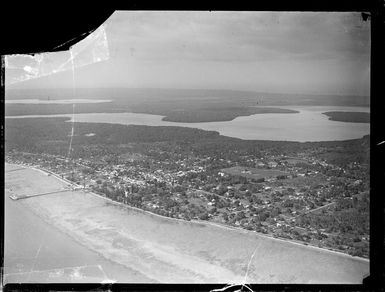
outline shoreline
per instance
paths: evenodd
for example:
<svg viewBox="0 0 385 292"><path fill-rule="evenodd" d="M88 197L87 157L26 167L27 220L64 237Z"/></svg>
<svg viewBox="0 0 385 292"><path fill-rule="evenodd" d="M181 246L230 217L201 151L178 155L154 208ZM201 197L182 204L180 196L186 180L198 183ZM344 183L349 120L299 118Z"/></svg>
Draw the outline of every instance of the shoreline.
<svg viewBox="0 0 385 292"><path fill-rule="evenodd" d="M129 267L113 261L96 250L86 245L73 234L70 230L66 230L55 224L54 220L32 207L28 200L34 201L33 197L26 200L14 201L9 197L14 192L25 192L25 188L20 189L18 182L29 182L23 177L30 168L23 165L24 167L8 171L4 174L10 179L5 186L5 223L6 229L4 241L4 283L74 283L79 281L79 283L112 282L123 283L129 281L140 283L158 282ZM38 176L42 176L43 172L34 169ZM19 174L19 170L24 170Z"/></svg>
<svg viewBox="0 0 385 292"><path fill-rule="evenodd" d="M245 116L240 116L230 121L194 123L188 123L170 122L162 120L165 116L149 114L127 113L75 113L75 123L87 123L91 129L92 123L101 124L130 125L156 127L182 127L218 132L220 135L245 140L261 140L276 141L299 142L313 142L342 141L355 139L359 139L366 135L370 134L369 124L365 123L351 123L331 121L321 112L329 111L342 110L339 106L329 107L308 107L284 106L278 108L296 110L300 113L292 114L274 113L256 114ZM72 123L72 114L57 114L53 115L41 115L5 116L6 123L12 123L12 120L25 118L30 119L36 118L45 119L64 119L63 123ZM356 107L355 111L361 111L361 107ZM346 108L343 110L348 110L352 108Z"/></svg>
<svg viewBox="0 0 385 292"><path fill-rule="evenodd" d="M370 113L366 112L362 112L342 111L326 111L328 112L323 112L322 114L327 116L329 120L339 122L360 123L370 123Z"/></svg>
<svg viewBox="0 0 385 292"><path fill-rule="evenodd" d="M262 236L255 233L224 226L218 226L208 222L194 222L166 217L119 203L94 193L76 190L59 194L55 194L22 200L20 204L25 206L49 224L71 237L80 244L111 262L128 268L156 281L171 283L217 283L231 281L239 282L243 280L248 269L248 280L252 283L359 283L368 271L368 263L344 254L332 254L321 249L307 248L301 244L288 244L289 241ZM41 191L68 183L58 177L49 176L42 170L23 165L24 173L14 172L10 174L18 185L21 190L35 193L35 189ZM293 267L299 257L304 259ZM28 185L24 190L24 183L27 179ZM320 264L314 265L315 260Z"/></svg>
<svg viewBox="0 0 385 292"><path fill-rule="evenodd" d="M148 215L157 217L175 222L180 222L192 224L204 225L209 226L213 226L217 228L227 229L248 234L252 234L260 237L292 244L307 248L313 248L321 251L348 257L349 258L369 263L371 261L366 258L355 256L350 255L346 253L340 251L323 248L302 242L276 237L258 232L247 230L242 228L224 224L214 222L199 220L190 220L190 221L182 219L169 217L157 214L147 210L145 210L122 203L113 200L102 195L100 195L91 191L86 191L87 193L100 198L116 205L139 212ZM75 187L82 187L77 184L60 177L61 176L45 169L39 168L32 166L28 166L20 164L15 164L5 163L12 165L21 166L25 168L29 168L41 172L46 175L49 174L53 176L57 179L65 183L70 184ZM85 192L83 189L77 189L77 191Z"/></svg>

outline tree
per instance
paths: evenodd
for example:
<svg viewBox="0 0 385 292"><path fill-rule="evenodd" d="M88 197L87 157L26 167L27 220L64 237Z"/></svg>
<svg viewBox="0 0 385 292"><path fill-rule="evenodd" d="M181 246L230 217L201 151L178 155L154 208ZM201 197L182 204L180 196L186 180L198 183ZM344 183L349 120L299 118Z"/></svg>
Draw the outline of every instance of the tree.
<svg viewBox="0 0 385 292"><path fill-rule="evenodd" d="M281 212L280 208L279 207L275 207L274 209L273 207L272 214L273 218L274 217L278 216Z"/></svg>
<svg viewBox="0 0 385 292"><path fill-rule="evenodd" d="M162 187L158 187L157 189L157 193L160 197L161 196L165 195L165 191Z"/></svg>
<svg viewBox="0 0 385 292"><path fill-rule="evenodd" d="M247 185L246 184L242 184L239 189L241 191L245 191L247 189Z"/></svg>
<svg viewBox="0 0 385 292"><path fill-rule="evenodd" d="M290 200L288 199L283 202L283 206L287 208L289 207L289 208L293 207L293 202Z"/></svg>
<svg viewBox="0 0 385 292"><path fill-rule="evenodd" d="M217 190L218 195L222 195L221 196L227 191L227 188L221 184L221 186L220 184Z"/></svg>
<svg viewBox="0 0 385 292"><path fill-rule="evenodd" d="M205 212L199 216L199 219L204 220L208 220L208 214L209 213Z"/></svg>
<svg viewBox="0 0 385 292"><path fill-rule="evenodd" d="M254 195L251 197L252 203L260 205L263 203L262 200L262 199L255 195Z"/></svg>
<svg viewBox="0 0 385 292"><path fill-rule="evenodd" d="M262 222L266 220L268 217L269 219L269 213L265 211L263 213L262 211L259 215L260 221L262 221Z"/></svg>
<svg viewBox="0 0 385 292"><path fill-rule="evenodd" d="M245 218L245 214L244 211L241 211L237 213L235 219L238 221Z"/></svg>

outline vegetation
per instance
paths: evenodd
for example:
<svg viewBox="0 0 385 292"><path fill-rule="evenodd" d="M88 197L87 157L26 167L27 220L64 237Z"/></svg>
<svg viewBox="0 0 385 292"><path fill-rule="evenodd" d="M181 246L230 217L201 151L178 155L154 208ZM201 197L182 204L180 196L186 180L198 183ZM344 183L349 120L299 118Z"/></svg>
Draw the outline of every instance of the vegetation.
<svg viewBox="0 0 385 292"><path fill-rule="evenodd" d="M364 96L329 96L259 93L250 91L218 90L139 89L81 89L77 88L76 93L76 98L95 98L112 100L107 103L100 103L78 104L76 108L76 113L116 113L129 112L160 115L165 116L164 121L183 122L197 122L228 121L240 116L246 116L261 113L295 113L296 111L269 107L269 106L292 105L314 105L369 106L369 98ZM72 105L64 104L11 104L5 103L5 112L7 116L25 115L30 114L36 115L53 114L72 114ZM8 89L6 93L6 100L31 98L47 100L49 96L51 101L58 99L74 98L72 90L58 89L52 90L46 89L27 90L12 90ZM358 120L368 119L359 117Z"/></svg>
<svg viewBox="0 0 385 292"><path fill-rule="evenodd" d="M215 132L190 128L174 127L131 126L112 124L76 123L70 159L65 159L68 153L71 124L68 118L26 118L20 119L6 119L5 144L7 161L35 165L47 169L81 185L89 185L92 190L120 202L165 216L189 220L207 220L290 239L347 252L353 255L368 256L369 151L369 135L361 139L345 141L318 142L250 141L222 136Z"/></svg>
<svg viewBox="0 0 385 292"><path fill-rule="evenodd" d="M176 122L193 123L204 122L225 121L229 121L234 119L239 116L246 116L255 114L272 113L298 113L298 111L286 109L274 108L262 107L264 108L252 107L217 107L194 109L189 109L175 110L165 113L168 115L161 120L168 121Z"/></svg>
<svg viewBox="0 0 385 292"><path fill-rule="evenodd" d="M290 174L278 170L270 169L266 169L248 168L236 166L234 167L233 167L222 169L223 172L226 173L230 174L234 176L240 176L248 178L253 179L256 181L269 177L275 177L283 179L284 178Z"/></svg>
<svg viewBox="0 0 385 292"><path fill-rule="evenodd" d="M61 114L72 114L73 110L72 104L5 104L5 114L8 116L36 115ZM128 108L127 110L126 107L119 107L113 103L86 103L82 104L76 104L76 113L115 113L128 112Z"/></svg>
<svg viewBox="0 0 385 292"><path fill-rule="evenodd" d="M322 114L329 116L329 120L336 121L346 122L359 123L370 123L370 113L362 112L351 112L333 111L329 111L331 112L326 112Z"/></svg>
<svg viewBox="0 0 385 292"><path fill-rule="evenodd" d="M128 143L144 143L168 141L176 142L186 152L192 152L209 156L218 156L225 160L248 154L260 158L263 152L268 151L273 155L296 155L300 152L312 150L318 156L328 162L341 166L346 165L353 161L369 164L369 136L359 139L343 141L311 142L266 141L258 140L244 140L222 136L217 132L183 127L149 126L108 124L90 123L75 123L75 134L72 145L105 145L103 147ZM5 133L6 149L24 150L30 152L52 153L64 155L68 152L69 138L72 124L67 122L70 118L23 118L21 119L5 119L6 129ZM85 136L90 133L94 133L94 136Z"/></svg>
<svg viewBox="0 0 385 292"><path fill-rule="evenodd" d="M354 196L352 201L348 198L339 198L335 206L329 210L323 210L322 212L312 213L299 218L297 221L298 225L302 227L306 227L313 226L320 230L324 230L324 234L327 234L328 240L327 242L328 246L335 246L340 250L344 250L348 249L349 254L357 256L362 256L369 253L368 245L363 244L362 241L363 234L369 234L369 218L368 214L369 210L369 193L365 192L360 196Z"/></svg>

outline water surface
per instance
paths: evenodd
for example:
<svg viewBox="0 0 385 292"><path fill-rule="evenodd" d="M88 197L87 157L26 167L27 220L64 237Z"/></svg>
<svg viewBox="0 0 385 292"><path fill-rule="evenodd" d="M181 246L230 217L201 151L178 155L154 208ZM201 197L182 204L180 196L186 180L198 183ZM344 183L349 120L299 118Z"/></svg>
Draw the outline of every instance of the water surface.
<svg viewBox="0 0 385 292"><path fill-rule="evenodd" d="M112 262L82 245L69 235L61 231L41 218L29 208L27 200L12 201L9 197L12 193L29 192L32 186L30 179L38 180L42 188L51 190L58 187L54 184L44 184L44 174L36 173L34 177L30 177L31 172L18 166L5 164L5 198L4 261L4 284L9 283L62 283L75 282L99 283L103 281L136 282L150 282L149 278L134 271Z"/></svg>
<svg viewBox="0 0 385 292"><path fill-rule="evenodd" d="M75 122L106 123L133 125L164 126L176 126L197 128L205 130L217 131L222 135L243 139L252 140L264 140L297 141L301 142L312 141L332 141L354 139L360 138L370 133L370 125L367 123L352 123L329 120L327 116L321 113L329 111L344 111L369 112L369 107L324 106L277 106L277 108L285 108L299 111L299 113L276 113L258 114L247 116L238 117L231 121L196 123L185 123L162 121L163 116L146 114L130 113L84 113L75 115ZM11 118L40 117L62 117L64 116L72 118L72 114L61 114L57 115L40 115L18 116L8 117Z"/></svg>
<svg viewBox="0 0 385 292"><path fill-rule="evenodd" d="M364 275L368 273L369 264L367 260L313 247L272 238L256 233L167 218L125 208L120 205L110 203L99 196L79 191L52 194L16 201L6 199L5 258L5 278L7 282L97 282L113 279L122 282L140 282L157 281L171 283L225 283L244 280L247 267L250 267L246 280L255 283L361 283ZM29 193L44 192L62 187L64 183L56 178L35 170L29 169L12 171L18 167L7 165L6 170L6 192Z"/></svg>

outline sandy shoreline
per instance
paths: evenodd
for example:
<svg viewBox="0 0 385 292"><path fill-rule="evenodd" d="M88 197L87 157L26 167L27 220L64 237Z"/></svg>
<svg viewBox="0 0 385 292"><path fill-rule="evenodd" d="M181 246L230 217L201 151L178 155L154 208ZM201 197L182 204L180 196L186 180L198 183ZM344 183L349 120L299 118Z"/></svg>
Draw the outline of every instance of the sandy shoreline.
<svg viewBox="0 0 385 292"><path fill-rule="evenodd" d="M110 260L135 270L156 281L172 283L188 283L243 282L251 255L255 254L249 268L247 282L268 283L361 283L363 277L369 270L368 261L351 257L347 255L293 243L223 226L214 226L210 224L189 222L167 218L121 206L97 195L80 191L66 192L17 201L24 205L64 232L70 235L83 245ZM40 191L63 187L65 183L54 177L48 176L31 169L20 170L11 174L18 175L22 172L25 179L38 173L42 181L36 180L29 182L30 188Z"/></svg>
<svg viewBox="0 0 385 292"><path fill-rule="evenodd" d="M230 226L223 224L218 223L199 220L190 220L189 222L183 219L173 218L161 215L145 210L118 202L112 200L108 198L92 192L86 192L92 195L96 196L112 203L119 206L146 214L168 220L184 222L194 224L202 224L208 226L212 226L238 232L249 234L255 234L258 236L264 237L269 239L302 246L306 246L308 248L312 248L326 252L330 252L330 253L348 257L349 258L353 258L357 260L369 263L369 260L365 258L354 256L338 251L325 248L321 248L313 245L307 244L305 245L304 243L287 239L274 237L270 235L252 231L246 230L240 227ZM29 167L29 168L40 172L44 174L48 173L54 176L59 180L65 183L78 187L79 186L72 182L60 177L60 176L50 171L44 170L37 168L33 167ZM20 167L24 167L26 166L17 165Z"/></svg>
<svg viewBox="0 0 385 292"><path fill-rule="evenodd" d="M13 194L25 193L31 190L34 194L46 176L39 172L29 173L27 178L21 168L6 166L5 206L4 271L3 284L8 283L94 283L110 281L142 283L157 282L140 273L111 261L96 252L81 244L71 234L57 228L49 218L43 218L21 200L13 201L8 197ZM49 186L45 184L44 188L52 189L59 186L52 181ZM36 180L38 185L30 184L29 179Z"/></svg>

